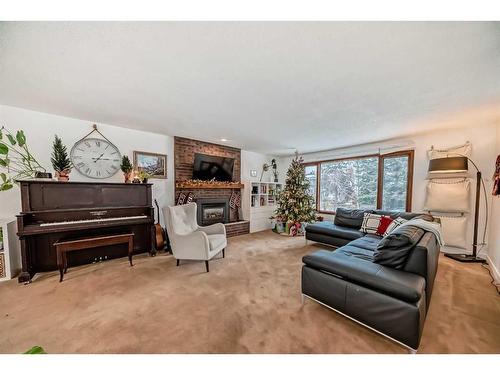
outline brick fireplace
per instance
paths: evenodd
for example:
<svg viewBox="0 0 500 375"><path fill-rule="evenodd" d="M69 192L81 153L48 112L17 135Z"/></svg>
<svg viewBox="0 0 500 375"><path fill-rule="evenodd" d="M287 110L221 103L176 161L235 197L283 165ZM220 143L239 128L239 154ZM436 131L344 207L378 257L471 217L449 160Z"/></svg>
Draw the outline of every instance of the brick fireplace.
<svg viewBox="0 0 500 375"><path fill-rule="evenodd" d="M174 151L175 179L176 183L175 192L176 203L181 192L186 194L192 193L197 204L210 201L229 202L233 191L242 194L241 185L235 184L219 185L219 186L207 184L202 186L191 186L187 182L193 178L193 168L195 153L232 158L234 159L233 176L233 183L241 181L241 150L237 148L221 145L180 137L174 137ZM249 222L242 220L241 209L231 208L228 204L226 224L227 237L231 236L249 233ZM200 215L197 221L202 225L208 225L202 223ZM219 211L211 211L214 215ZM199 216L201 211L199 206Z"/></svg>

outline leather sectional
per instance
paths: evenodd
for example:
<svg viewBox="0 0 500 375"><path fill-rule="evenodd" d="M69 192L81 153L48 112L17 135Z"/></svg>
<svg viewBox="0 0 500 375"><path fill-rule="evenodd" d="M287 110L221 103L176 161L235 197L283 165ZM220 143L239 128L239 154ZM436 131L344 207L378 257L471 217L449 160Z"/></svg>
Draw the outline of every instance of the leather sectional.
<svg viewBox="0 0 500 375"><path fill-rule="evenodd" d="M396 246L389 249L389 255L398 253L398 250L405 251L403 259L399 256L398 266L376 263L377 252L383 238L376 235L361 233L360 228L364 211L356 210L343 210L337 213L334 222L320 222L306 226L306 239L338 247L334 251L326 247L303 257L302 278L302 294L414 350L418 348L432 292L434 280L437 270L440 247L434 234L415 227L401 228L400 232L412 232L401 234L412 236L414 242L400 249ZM421 214L379 211L369 211L393 217L402 217L408 220Z"/></svg>

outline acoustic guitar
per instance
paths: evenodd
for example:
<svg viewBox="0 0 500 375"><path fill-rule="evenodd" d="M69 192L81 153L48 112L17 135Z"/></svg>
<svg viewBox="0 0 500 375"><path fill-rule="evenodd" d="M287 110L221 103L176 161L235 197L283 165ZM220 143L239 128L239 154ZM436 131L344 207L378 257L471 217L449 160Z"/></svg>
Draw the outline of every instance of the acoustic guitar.
<svg viewBox="0 0 500 375"><path fill-rule="evenodd" d="M159 206L156 199L154 201L157 208L157 222L155 225L155 246L156 250L160 250L164 249L165 245L166 236L165 235L164 229L161 227L160 222L160 211Z"/></svg>

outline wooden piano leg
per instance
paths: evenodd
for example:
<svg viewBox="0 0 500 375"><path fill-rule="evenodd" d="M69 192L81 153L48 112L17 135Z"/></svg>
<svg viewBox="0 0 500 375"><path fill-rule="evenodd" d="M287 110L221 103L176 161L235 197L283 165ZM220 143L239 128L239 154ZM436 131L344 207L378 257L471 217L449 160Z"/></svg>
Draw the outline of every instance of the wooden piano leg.
<svg viewBox="0 0 500 375"><path fill-rule="evenodd" d="M59 282L61 282L63 281L64 269L64 263L63 259L64 255L61 249L57 246L56 245L57 264L59 271L60 275L60 279Z"/></svg>
<svg viewBox="0 0 500 375"><path fill-rule="evenodd" d="M132 260L133 250L133 240L131 236L128 241L128 256L130 264L130 266L133 266Z"/></svg>
<svg viewBox="0 0 500 375"><path fill-rule="evenodd" d="M18 282L21 283L31 283L31 275L29 271L29 266L28 268L29 261L28 257L29 255L27 252L26 242L25 238L21 237L20 240L21 247L22 263L22 271L18 277Z"/></svg>
<svg viewBox="0 0 500 375"><path fill-rule="evenodd" d="M67 254L65 251L63 254L64 273L65 274L67 273L68 263L67 258Z"/></svg>

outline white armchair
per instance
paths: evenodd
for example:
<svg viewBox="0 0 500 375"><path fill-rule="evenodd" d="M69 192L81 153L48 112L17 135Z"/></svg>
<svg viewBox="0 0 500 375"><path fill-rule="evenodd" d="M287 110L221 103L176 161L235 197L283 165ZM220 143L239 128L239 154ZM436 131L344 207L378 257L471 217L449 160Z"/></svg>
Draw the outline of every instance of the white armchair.
<svg viewBox="0 0 500 375"><path fill-rule="evenodd" d="M224 224L218 223L208 226L200 227L197 222L197 207L196 203L188 203L190 204L176 206L164 207L163 212L169 238L173 254L177 261L177 267L180 260L204 260L206 265L206 271L209 272L209 260L222 251L222 256L225 257L225 249L227 245L226 232Z"/></svg>

